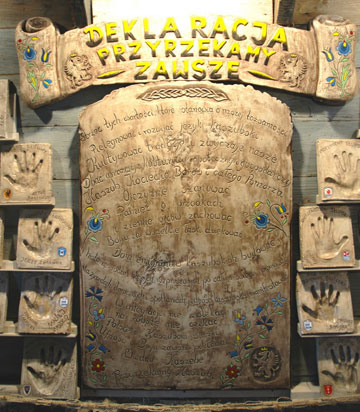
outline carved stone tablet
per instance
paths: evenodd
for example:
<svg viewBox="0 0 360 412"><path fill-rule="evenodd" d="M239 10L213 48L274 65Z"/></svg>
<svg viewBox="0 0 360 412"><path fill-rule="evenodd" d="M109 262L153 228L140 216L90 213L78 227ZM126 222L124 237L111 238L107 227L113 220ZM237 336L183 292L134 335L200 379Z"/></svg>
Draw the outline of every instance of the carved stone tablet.
<svg viewBox="0 0 360 412"><path fill-rule="evenodd" d="M315 206L300 207L300 253L302 262L304 268L340 267L352 267L355 263L355 258L353 236L350 211L347 206L332 207L328 206L321 207Z"/></svg>
<svg viewBox="0 0 360 412"><path fill-rule="evenodd" d="M328 396L332 396L359 393L360 387L360 373L359 366L360 344L360 338L356 337L334 338L321 338L317 339L318 363L318 369L320 389L322 394Z"/></svg>
<svg viewBox="0 0 360 412"><path fill-rule="evenodd" d="M321 201L348 200L360 201L360 139L321 139L317 141L317 170L319 197Z"/></svg>
<svg viewBox="0 0 360 412"><path fill-rule="evenodd" d="M354 322L349 280L346 272L319 273L314 272L310 273L302 273L297 275L296 288L297 308L300 326L302 334L335 333L352 333L354 330Z"/></svg>
<svg viewBox="0 0 360 412"><path fill-rule="evenodd" d="M8 273L6 272L0 272L0 332L1 334L4 330L5 324L7 316L7 311L8 299L7 295L8 291Z"/></svg>
<svg viewBox="0 0 360 412"><path fill-rule="evenodd" d="M30 144L16 144L12 146L10 150L1 152L1 183L0 204L54 204L52 189L52 152L50 144L44 144L32 143Z"/></svg>
<svg viewBox="0 0 360 412"><path fill-rule="evenodd" d="M84 110L80 117L82 214L81 239L83 370L85 384L94 387L123 388L175 388L180 389L241 387L245 388L286 387L289 383L289 310L290 212L292 207L291 122L289 109L279 101L250 87L215 85L208 83L168 83L159 85L127 87L115 92Z"/></svg>
<svg viewBox="0 0 360 412"><path fill-rule="evenodd" d="M72 256L73 220L73 214L71 209L25 209L20 211L18 227L18 235L16 260L18 268L57 269L69 270L71 268Z"/></svg>
<svg viewBox="0 0 360 412"><path fill-rule="evenodd" d="M43 273L29 274L23 276L22 281L17 328L19 333L67 334L71 332L72 294L73 283L72 280L72 274L66 273Z"/></svg>
<svg viewBox="0 0 360 412"><path fill-rule="evenodd" d="M35 396L63 399L72 399L76 398L77 392L77 367L76 340L72 338L67 339L63 338L26 338L24 342L23 360L21 378L21 386L22 394L28 396Z"/></svg>
<svg viewBox="0 0 360 412"><path fill-rule="evenodd" d="M9 80L5 79L0 79L0 143L18 141L19 139L19 135L17 132L17 123L16 108L17 100L15 91L11 87Z"/></svg>

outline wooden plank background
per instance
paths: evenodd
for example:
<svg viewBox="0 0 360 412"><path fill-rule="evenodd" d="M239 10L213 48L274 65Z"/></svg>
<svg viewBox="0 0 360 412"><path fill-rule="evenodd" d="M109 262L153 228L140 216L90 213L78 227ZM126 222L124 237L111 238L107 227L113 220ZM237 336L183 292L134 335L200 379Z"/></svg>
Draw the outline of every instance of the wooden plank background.
<svg viewBox="0 0 360 412"><path fill-rule="evenodd" d="M317 194L315 144L317 138L351 138L359 127L360 99L358 94L352 101L340 106L325 105L309 97L263 88L262 90L278 98L290 107L294 125L293 148L294 179L293 260L293 279L295 279L295 264L298 257L298 206L304 204L314 203ZM34 111L26 107L20 99L19 103L21 142L47 142L52 144L54 156L54 178L53 187L57 206L74 208L75 224L78 225L79 206L78 185L78 116L84 107L100 99L118 86L103 86L86 89L58 103ZM19 90L18 64L16 56L14 41L15 26L19 21L36 15L47 16L68 30L79 20L72 11L70 0L0 0L0 78L9 78ZM294 5L294 24L305 24L318 13L341 14L348 18L360 28L360 0L353 0L341 3L336 0L321 1L299 0ZM294 385L301 380L316 380L315 344L313 339L301 339L297 336L296 327L297 318L295 305L293 302L292 327L292 381ZM17 356L22 339L12 340L10 345L0 340L2 351L0 374L0 383L12 383L20 378L19 371L14 371L13 356ZM21 275L12 275L10 286L10 301L8 318L16 321L17 311L17 297ZM350 275L355 315L360 316L360 273L355 272ZM7 209L7 224L9 231L16 226L16 211ZM74 321L79 321L78 284L76 280L75 288ZM358 40L357 49L357 69L359 74L360 61ZM76 226L75 231L75 252L78 247L78 230ZM14 254L14 249L11 244L7 246L8 253ZM359 228L356 223L354 236L359 237ZM281 4L289 4L289 0L277 0ZM354 208L355 218L360 209ZM12 236L8 232L9 243ZM78 275L77 271L74 277L77 281ZM207 13L212 13L208 8Z"/></svg>

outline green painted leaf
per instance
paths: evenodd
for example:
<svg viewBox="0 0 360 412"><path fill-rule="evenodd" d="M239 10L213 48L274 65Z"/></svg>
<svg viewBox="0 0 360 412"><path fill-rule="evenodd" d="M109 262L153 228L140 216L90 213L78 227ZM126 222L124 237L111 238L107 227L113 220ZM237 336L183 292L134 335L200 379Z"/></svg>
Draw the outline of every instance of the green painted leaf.
<svg viewBox="0 0 360 412"><path fill-rule="evenodd" d="M266 310L268 307L268 303L266 301L265 306Z"/></svg>
<svg viewBox="0 0 360 412"><path fill-rule="evenodd" d="M91 378L91 381L95 383L97 383L97 380L93 378Z"/></svg>
<svg viewBox="0 0 360 412"><path fill-rule="evenodd" d="M263 326L262 324L261 329L264 330L265 328L264 324Z"/></svg>
<svg viewBox="0 0 360 412"><path fill-rule="evenodd" d="M275 229L274 228L271 228L267 229L267 232L271 232Z"/></svg>
<svg viewBox="0 0 360 412"><path fill-rule="evenodd" d="M266 339L264 335L263 334L259 334L259 337L262 339Z"/></svg>
<svg viewBox="0 0 360 412"><path fill-rule="evenodd" d="M346 62L350 59L348 58L342 58L344 59L340 60L340 63Z"/></svg>
<svg viewBox="0 0 360 412"><path fill-rule="evenodd" d="M90 240L94 242L98 243L98 240L94 237L90 237Z"/></svg>
<svg viewBox="0 0 360 412"><path fill-rule="evenodd" d="M283 313L284 312L280 311L276 313L279 315L283 315Z"/></svg>
<svg viewBox="0 0 360 412"><path fill-rule="evenodd" d="M93 355L100 355L100 352L96 351L97 352L93 352Z"/></svg>
<svg viewBox="0 0 360 412"><path fill-rule="evenodd" d="M43 72L40 77L42 80L45 76L45 72Z"/></svg>
<svg viewBox="0 0 360 412"><path fill-rule="evenodd" d="M240 362L240 359L236 359L236 362Z"/></svg>
<svg viewBox="0 0 360 412"><path fill-rule="evenodd" d="M249 329L251 325L251 322L248 322L247 327Z"/></svg>
<svg viewBox="0 0 360 412"><path fill-rule="evenodd" d="M107 380L107 376L105 375L104 374L103 380L106 381Z"/></svg>
<svg viewBox="0 0 360 412"><path fill-rule="evenodd" d="M86 228L84 232L86 235L89 233L89 229Z"/></svg>
<svg viewBox="0 0 360 412"><path fill-rule="evenodd" d="M271 204L269 200L267 200L266 203L268 206L269 207L271 207Z"/></svg>
<svg viewBox="0 0 360 412"><path fill-rule="evenodd" d="M249 358L250 354L251 353L246 353L244 357L245 359Z"/></svg>
<svg viewBox="0 0 360 412"><path fill-rule="evenodd" d="M283 225L287 223L287 219L286 217L283 221Z"/></svg>
<svg viewBox="0 0 360 412"><path fill-rule="evenodd" d="M90 306L91 307L97 307L97 303L95 303Z"/></svg>
<svg viewBox="0 0 360 412"><path fill-rule="evenodd" d="M220 379L223 383L224 381L224 379L222 375L220 375Z"/></svg>
<svg viewBox="0 0 360 412"><path fill-rule="evenodd" d="M252 342L253 338L252 336L248 336L246 340L250 342L251 340Z"/></svg>
<svg viewBox="0 0 360 412"><path fill-rule="evenodd" d="M336 76L337 76L337 71L334 69L331 70L333 75Z"/></svg>

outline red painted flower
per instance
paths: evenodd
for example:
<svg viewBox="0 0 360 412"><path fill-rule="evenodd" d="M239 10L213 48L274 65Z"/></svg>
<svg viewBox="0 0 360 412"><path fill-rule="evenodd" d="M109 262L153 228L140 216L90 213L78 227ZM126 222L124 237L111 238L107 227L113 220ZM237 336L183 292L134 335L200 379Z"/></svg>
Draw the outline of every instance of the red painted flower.
<svg viewBox="0 0 360 412"><path fill-rule="evenodd" d="M226 375L231 379L235 378L234 379L238 376L239 376L240 372L237 366L236 365L230 366L232 365L229 365L226 370Z"/></svg>
<svg viewBox="0 0 360 412"><path fill-rule="evenodd" d="M92 366L93 364L92 371L100 372L105 370L104 361L99 360L101 359L97 359L94 361L92 361Z"/></svg>

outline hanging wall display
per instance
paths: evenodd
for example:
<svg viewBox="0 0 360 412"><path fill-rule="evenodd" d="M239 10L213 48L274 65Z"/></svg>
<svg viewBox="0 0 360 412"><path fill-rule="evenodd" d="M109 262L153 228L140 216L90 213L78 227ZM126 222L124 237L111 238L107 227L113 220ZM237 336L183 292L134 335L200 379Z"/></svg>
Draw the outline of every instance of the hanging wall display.
<svg viewBox="0 0 360 412"><path fill-rule="evenodd" d="M338 16L327 16L323 15L314 20L310 30L295 29L259 21L250 21L243 16L206 16L133 18L96 24L62 34L49 19L40 17L31 18L18 23L15 37L19 64L21 93L25 102L33 108L54 102L91 85L179 80L198 81L202 80L242 82L316 96L320 99L342 102L351 98L357 93L358 84L355 61L356 25Z"/></svg>
<svg viewBox="0 0 360 412"><path fill-rule="evenodd" d="M126 87L118 90L84 110L80 117L81 228L80 255L82 293L82 371L84 384L93 388L136 389L171 389L284 388L289 387L290 319L290 224L292 205L292 169L291 152L292 124L288 107L276 99L249 86L220 86L207 82L193 83L178 82Z"/></svg>

